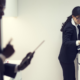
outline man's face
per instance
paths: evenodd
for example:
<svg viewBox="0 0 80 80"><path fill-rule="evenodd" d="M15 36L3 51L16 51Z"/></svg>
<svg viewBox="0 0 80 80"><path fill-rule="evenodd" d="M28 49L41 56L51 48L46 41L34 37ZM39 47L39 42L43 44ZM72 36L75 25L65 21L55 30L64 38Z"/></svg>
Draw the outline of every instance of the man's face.
<svg viewBox="0 0 80 80"><path fill-rule="evenodd" d="M73 16L72 14L72 17L74 20L76 24L80 24L80 15L78 16Z"/></svg>
<svg viewBox="0 0 80 80"><path fill-rule="evenodd" d="M3 11L4 13L5 8L4 6Z"/></svg>
<svg viewBox="0 0 80 80"><path fill-rule="evenodd" d="M2 9L3 13L5 9L5 8L4 6Z"/></svg>

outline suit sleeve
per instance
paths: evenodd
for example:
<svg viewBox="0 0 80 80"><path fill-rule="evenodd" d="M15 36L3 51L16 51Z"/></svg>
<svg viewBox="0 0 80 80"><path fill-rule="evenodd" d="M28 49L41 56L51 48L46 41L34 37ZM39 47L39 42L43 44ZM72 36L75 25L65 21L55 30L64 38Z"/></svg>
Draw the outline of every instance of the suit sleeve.
<svg viewBox="0 0 80 80"><path fill-rule="evenodd" d="M66 26L63 32L63 44L68 47L71 46L76 46L76 40L71 40L71 38L73 34L73 28L72 27L68 27Z"/></svg>
<svg viewBox="0 0 80 80"><path fill-rule="evenodd" d="M16 74L14 71L15 71L15 68L16 64L5 63L4 66L4 75L14 78L15 78Z"/></svg>
<svg viewBox="0 0 80 80"><path fill-rule="evenodd" d="M1 57L0 60L0 80L3 80L3 75L4 71L4 67Z"/></svg>

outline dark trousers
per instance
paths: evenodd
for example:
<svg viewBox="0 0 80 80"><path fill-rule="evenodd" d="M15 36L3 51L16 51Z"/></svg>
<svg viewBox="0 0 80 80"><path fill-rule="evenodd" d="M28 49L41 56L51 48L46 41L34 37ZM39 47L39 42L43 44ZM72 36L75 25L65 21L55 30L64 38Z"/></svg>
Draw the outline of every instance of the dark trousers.
<svg viewBox="0 0 80 80"><path fill-rule="evenodd" d="M70 63L65 63L60 61L61 66L63 71L63 80L76 80L75 77L75 67L74 62Z"/></svg>

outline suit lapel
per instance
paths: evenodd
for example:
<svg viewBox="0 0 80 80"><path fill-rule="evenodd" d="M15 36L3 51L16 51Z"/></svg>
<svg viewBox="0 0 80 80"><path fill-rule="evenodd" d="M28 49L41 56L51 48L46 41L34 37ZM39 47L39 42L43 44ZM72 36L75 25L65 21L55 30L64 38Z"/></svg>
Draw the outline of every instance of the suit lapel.
<svg viewBox="0 0 80 80"><path fill-rule="evenodd" d="M74 28L75 35L76 41L78 39L77 36L77 31L75 26L73 26Z"/></svg>

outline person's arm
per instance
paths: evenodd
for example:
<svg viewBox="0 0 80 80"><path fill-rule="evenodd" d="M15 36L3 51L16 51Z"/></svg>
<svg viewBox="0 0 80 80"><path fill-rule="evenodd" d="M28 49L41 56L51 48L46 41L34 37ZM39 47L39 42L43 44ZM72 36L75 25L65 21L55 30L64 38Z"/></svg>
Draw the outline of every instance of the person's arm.
<svg viewBox="0 0 80 80"><path fill-rule="evenodd" d="M3 64L6 59L6 57L2 54L0 54L0 58L1 58L3 62Z"/></svg>
<svg viewBox="0 0 80 80"><path fill-rule="evenodd" d="M71 40L73 33L73 28L68 26L66 26L63 32L63 43L66 47L69 46L76 46L76 40Z"/></svg>
<svg viewBox="0 0 80 80"><path fill-rule="evenodd" d="M16 65L15 70L15 72L23 70L30 65L32 59L34 55L35 51L31 53L30 51L25 57L24 57L19 65Z"/></svg>
<svg viewBox="0 0 80 80"><path fill-rule="evenodd" d="M16 64L10 64L10 63L6 63L4 64L4 74L2 74L10 77L15 78L16 74L18 71L23 70L29 65L32 59L35 52L32 53L30 52L23 58L22 62L19 65L16 65ZM5 61L6 57L3 54L0 54L0 59L2 60L3 63ZM27 58L27 60L25 60ZM23 63L24 62L24 63ZM22 63L23 63L23 64Z"/></svg>
<svg viewBox="0 0 80 80"><path fill-rule="evenodd" d="M4 65L4 74L2 74L13 78L15 77L18 70L17 67L19 65L13 64L6 63L6 64L2 64ZM0 58L2 62L3 63L4 63L4 62L6 59L6 57L2 54L0 54Z"/></svg>
<svg viewBox="0 0 80 80"><path fill-rule="evenodd" d="M0 80L3 80L3 77L4 67L2 59L0 57Z"/></svg>
<svg viewBox="0 0 80 80"><path fill-rule="evenodd" d="M12 64L8 63L3 64L6 59L6 57L2 54L0 54L0 58L2 62L3 66L4 65L3 69L4 67L4 73L2 74L10 77L15 78L16 74L18 70L17 69L17 65L16 64ZM1 66L1 65L0 64L0 66Z"/></svg>
<svg viewBox="0 0 80 80"><path fill-rule="evenodd" d="M23 59L19 65L16 65L16 64L9 64L9 63L6 63L4 64L5 72L4 72L4 75L9 76L9 77L15 78L16 74L18 71L24 70L27 66L29 66L29 64L31 63L31 61L35 52L31 53L30 51ZM27 58L27 59L26 58ZM26 59L26 60L25 59Z"/></svg>
<svg viewBox="0 0 80 80"><path fill-rule="evenodd" d="M15 78L16 74L15 70L16 64L6 63L4 65L4 75L8 76L12 78Z"/></svg>

